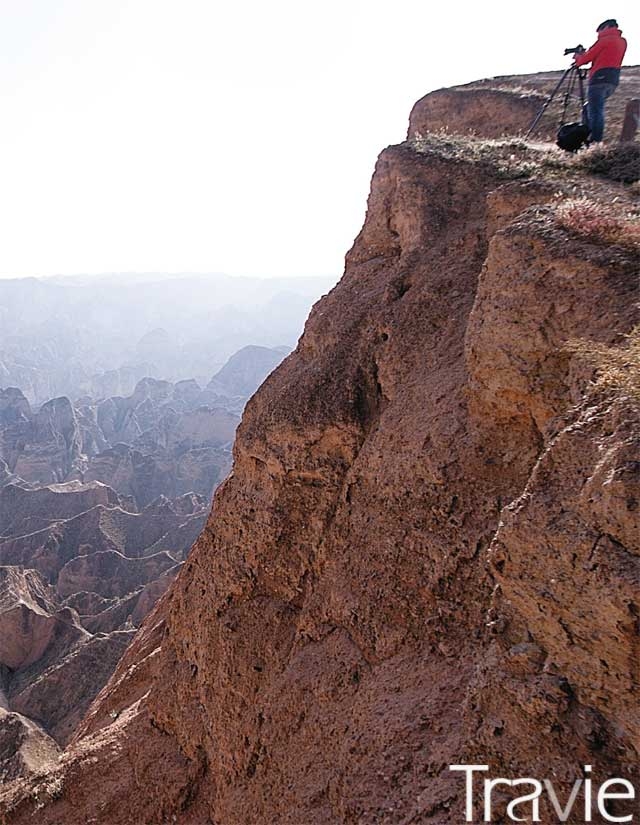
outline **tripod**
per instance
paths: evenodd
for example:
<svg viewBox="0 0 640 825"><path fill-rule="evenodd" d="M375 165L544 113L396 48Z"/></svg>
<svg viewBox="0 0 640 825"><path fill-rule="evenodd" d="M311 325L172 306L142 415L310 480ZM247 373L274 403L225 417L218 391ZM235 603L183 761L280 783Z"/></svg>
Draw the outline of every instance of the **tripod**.
<svg viewBox="0 0 640 825"><path fill-rule="evenodd" d="M567 110L570 102L574 95L576 86L578 87L581 106L582 121L586 123L585 112L585 94L584 83L586 72L575 65L573 63L564 73L556 86L534 120L530 128L525 137L525 140L529 138L535 130L547 109L563 86L566 85L561 120L561 125L565 122Z"/></svg>

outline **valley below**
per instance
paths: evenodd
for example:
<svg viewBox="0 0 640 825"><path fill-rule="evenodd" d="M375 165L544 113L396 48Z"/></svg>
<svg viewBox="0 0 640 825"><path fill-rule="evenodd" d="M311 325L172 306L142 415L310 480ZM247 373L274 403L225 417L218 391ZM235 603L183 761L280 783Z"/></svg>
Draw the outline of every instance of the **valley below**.
<svg viewBox="0 0 640 825"><path fill-rule="evenodd" d="M248 398L291 349L286 343L271 347L250 343L233 352L202 385L194 377L171 381L143 374L172 372L169 334L149 333L129 355L133 363L87 377L99 364L82 351L66 354L71 343L63 325L46 322L58 338L48 341L45 328L35 329L56 302L80 335L87 323L85 303L73 308L69 284L0 281L0 314L41 290L48 297L27 312L19 334L6 324L0 335L0 377L25 383L0 387L0 780L4 783L53 760L68 743L96 696L108 681L139 626L174 579L209 515L213 492L230 472L235 431ZM278 295L283 314L244 334L238 319L228 342L209 345L219 359L243 338L294 341L308 309L308 285L292 298L279 292L277 285L267 285L265 293ZM174 313L187 312L194 299L188 292L186 304L164 294L155 297L156 308L174 299ZM81 395L46 398L43 393L64 387ZM97 291L109 292L116 302L119 286L108 280ZM228 285L226 298L242 303L242 281L235 296ZM198 368L193 359L176 372ZM146 294L153 294L153 283L144 282ZM96 289L87 285L87 300ZM29 347L23 345L29 331Z"/></svg>

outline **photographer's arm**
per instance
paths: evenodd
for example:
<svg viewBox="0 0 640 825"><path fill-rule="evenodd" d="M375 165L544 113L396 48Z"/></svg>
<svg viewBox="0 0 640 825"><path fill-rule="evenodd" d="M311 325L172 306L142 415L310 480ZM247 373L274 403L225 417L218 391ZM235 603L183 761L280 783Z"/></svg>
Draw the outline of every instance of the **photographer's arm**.
<svg viewBox="0 0 640 825"><path fill-rule="evenodd" d="M602 49L604 45L602 41L598 41L582 54L576 54L574 62L576 66L581 66L587 63L592 62Z"/></svg>

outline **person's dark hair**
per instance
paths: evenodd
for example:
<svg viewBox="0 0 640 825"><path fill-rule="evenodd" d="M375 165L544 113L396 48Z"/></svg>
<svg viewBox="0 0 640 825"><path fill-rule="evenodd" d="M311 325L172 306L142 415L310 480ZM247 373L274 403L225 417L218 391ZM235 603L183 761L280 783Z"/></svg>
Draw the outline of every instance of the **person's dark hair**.
<svg viewBox="0 0 640 825"><path fill-rule="evenodd" d="M608 28L618 28L618 22L614 19L609 19L602 22L597 28L597 32L601 31Z"/></svg>

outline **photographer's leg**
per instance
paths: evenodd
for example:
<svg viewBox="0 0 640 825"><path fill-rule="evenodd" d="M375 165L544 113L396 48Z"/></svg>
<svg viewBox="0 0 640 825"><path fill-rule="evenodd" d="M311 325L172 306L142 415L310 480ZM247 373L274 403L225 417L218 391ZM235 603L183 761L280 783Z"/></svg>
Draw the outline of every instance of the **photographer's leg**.
<svg viewBox="0 0 640 825"><path fill-rule="evenodd" d="M602 83L589 86L588 95L588 120L591 133L590 138L591 142L598 142L602 141L604 133L605 121L604 112L606 100L615 92L616 86L610 83Z"/></svg>
<svg viewBox="0 0 640 825"><path fill-rule="evenodd" d="M604 130L604 113L605 91L604 84L590 84L588 91L588 120L591 134L590 139L591 142L597 142L602 141Z"/></svg>
<svg viewBox="0 0 640 825"><path fill-rule="evenodd" d="M605 103L608 98L616 91L617 86L613 84L605 84L603 95L602 115L603 121L603 137L604 135L605 117L604 113L605 109Z"/></svg>

